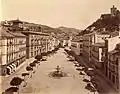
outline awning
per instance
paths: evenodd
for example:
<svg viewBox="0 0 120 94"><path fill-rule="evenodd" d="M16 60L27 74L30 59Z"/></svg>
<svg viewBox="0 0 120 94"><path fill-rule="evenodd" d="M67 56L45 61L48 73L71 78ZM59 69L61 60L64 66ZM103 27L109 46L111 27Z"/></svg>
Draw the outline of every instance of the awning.
<svg viewBox="0 0 120 94"><path fill-rule="evenodd" d="M91 77L89 76L85 76L85 80L86 79L90 81L91 79Z"/></svg>
<svg viewBox="0 0 120 94"><path fill-rule="evenodd" d="M84 71L81 71L81 73L86 74Z"/></svg>
<svg viewBox="0 0 120 94"><path fill-rule="evenodd" d="M10 70L10 74L12 70L10 66L6 66L8 67L6 68Z"/></svg>
<svg viewBox="0 0 120 94"><path fill-rule="evenodd" d="M92 68L88 68L88 70L95 70Z"/></svg>
<svg viewBox="0 0 120 94"><path fill-rule="evenodd" d="M10 65L8 65L12 68L10 69L14 69L14 66Z"/></svg>
<svg viewBox="0 0 120 94"><path fill-rule="evenodd" d="M11 65L14 67L15 71L16 69L16 65L14 64Z"/></svg>

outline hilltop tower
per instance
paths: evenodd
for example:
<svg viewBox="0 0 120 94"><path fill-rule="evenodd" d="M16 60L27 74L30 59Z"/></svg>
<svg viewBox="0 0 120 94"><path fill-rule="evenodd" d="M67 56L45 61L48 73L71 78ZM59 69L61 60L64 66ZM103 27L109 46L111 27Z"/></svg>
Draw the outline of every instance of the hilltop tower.
<svg viewBox="0 0 120 94"><path fill-rule="evenodd" d="M110 10L111 14L112 17L116 16L117 10L117 9L114 4L113 6Z"/></svg>

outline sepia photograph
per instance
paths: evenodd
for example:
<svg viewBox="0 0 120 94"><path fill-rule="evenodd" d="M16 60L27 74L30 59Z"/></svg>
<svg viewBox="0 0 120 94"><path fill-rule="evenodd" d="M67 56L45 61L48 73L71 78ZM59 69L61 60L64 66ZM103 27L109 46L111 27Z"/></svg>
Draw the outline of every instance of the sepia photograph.
<svg viewBox="0 0 120 94"><path fill-rule="evenodd" d="M0 94L120 94L120 0L0 0Z"/></svg>

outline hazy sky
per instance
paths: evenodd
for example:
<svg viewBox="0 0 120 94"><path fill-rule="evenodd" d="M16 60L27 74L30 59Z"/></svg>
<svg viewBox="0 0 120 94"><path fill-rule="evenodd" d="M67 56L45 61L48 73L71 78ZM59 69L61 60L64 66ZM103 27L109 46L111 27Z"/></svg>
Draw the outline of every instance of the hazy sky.
<svg viewBox="0 0 120 94"><path fill-rule="evenodd" d="M46 25L55 27L64 26L77 28L82 29L86 28L86 27L98 18L99 18L101 13L109 13L111 8L113 4L119 9L120 9L120 0L2 0L2 20L12 20L17 18L18 16L20 20L24 20L26 21L38 23Z"/></svg>

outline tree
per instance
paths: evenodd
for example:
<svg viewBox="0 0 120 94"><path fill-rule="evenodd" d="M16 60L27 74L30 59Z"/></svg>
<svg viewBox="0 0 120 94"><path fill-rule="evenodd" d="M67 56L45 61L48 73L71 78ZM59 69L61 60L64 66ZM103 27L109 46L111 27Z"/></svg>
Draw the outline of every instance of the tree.
<svg viewBox="0 0 120 94"><path fill-rule="evenodd" d="M29 67L33 67L32 68L36 66L36 64L37 63L33 62L29 64L31 66Z"/></svg>
<svg viewBox="0 0 120 94"><path fill-rule="evenodd" d="M47 56L47 54L48 53L44 52L40 54L43 56Z"/></svg>
<svg viewBox="0 0 120 94"><path fill-rule="evenodd" d="M37 63L33 62L29 64L31 68L32 66L33 70L33 73L35 73L35 69L33 68L37 65L35 64Z"/></svg>
<svg viewBox="0 0 120 94"><path fill-rule="evenodd" d="M7 89L6 88L5 92L1 93L4 94L13 94L13 92L18 92L19 89L18 87L11 87ZM18 94L19 94L20 93L18 93Z"/></svg>
<svg viewBox="0 0 120 94"><path fill-rule="evenodd" d="M34 57L36 58L34 59L37 59L39 62L42 58L42 55L38 55Z"/></svg>
<svg viewBox="0 0 120 94"><path fill-rule="evenodd" d="M38 69L38 65L40 65L40 62L37 60L33 61L33 63L35 63Z"/></svg>
<svg viewBox="0 0 120 94"><path fill-rule="evenodd" d="M19 85L23 82L21 81L25 81L21 78L19 77L15 77L10 81L10 85L15 86L18 88L18 94L19 94Z"/></svg>
<svg viewBox="0 0 120 94"><path fill-rule="evenodd" d="M22 75L24 78L25 86L24 84L24 88L27 84L25 77L30 74L28 73L22 73Z"/></svg>
<svg viewBox="0 0 120 94"><path fill-rule="evenodd" d="M30 75L30 79L32 76L32 74L33 68L29 66L27 66L26 69L29 73Z"/></svg>

